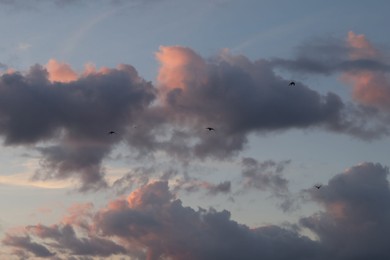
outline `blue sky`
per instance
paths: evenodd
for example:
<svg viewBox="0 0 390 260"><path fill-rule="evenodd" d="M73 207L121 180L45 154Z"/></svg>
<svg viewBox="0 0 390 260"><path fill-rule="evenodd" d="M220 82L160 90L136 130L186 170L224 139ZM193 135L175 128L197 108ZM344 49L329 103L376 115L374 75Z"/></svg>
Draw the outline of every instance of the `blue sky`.
<svg viewBox="0 0 390 260"><path fill-rule="evenodd" d="M288 259L277 251L290 252L286 244L298 248L295 259L354 259L358 256L374 259L388 259L390 252L378 241L390 233L389 206L367 217L363 210L373 210L370 204L381 206L390 192L387 181L390 148L389 133L390 120L389 37L387 31L389 2L385 1L243 1L223 0L180 1L176 0L124 1L28 1L0 1L2 39L0 43L1 80L0 85L0 133L3 143L0 149L0 233L1 239L0 254L13 259L77 259L106 257L132 259L215 259L228 256L234 259ZM371 222L383 229L368 229L365 234L375 242L356 240L344 246L350 250L346 253L329 241L338 237L351 238L356 236L355 228ZM341 228L326 232L327 218L337 225L351 224L349 231ZM233 239L225 244L221 238L235 236L243 242L249 236L254 239L242 245ZM357 207L354 200L372 198L373 202L362 203L363 209ZM193 236L176 231L186 226ZM204 130L212 124L216 131ZM312 187L316 184L324 185L320 190ZM203 239L216 247L200 243ZM295 81L296 86L288 86L289 81ZM194 249L185 243L198 245ZM267 245L271 240L275 247Z"/></svg>

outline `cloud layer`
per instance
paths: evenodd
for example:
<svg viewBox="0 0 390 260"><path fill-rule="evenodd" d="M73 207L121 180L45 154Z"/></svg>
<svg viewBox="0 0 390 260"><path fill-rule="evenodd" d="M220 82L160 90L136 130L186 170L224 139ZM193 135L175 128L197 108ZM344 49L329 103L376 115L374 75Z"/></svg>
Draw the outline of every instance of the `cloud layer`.
<svg viewBox="0 0 390 260"><path fill-rule="evenodd" d="M383 55L363 36L350 32L346 41L342 42L333 41L309 44L296 60L261 60L253 61L243 55L234 55L225 50L207 60L189 48L178 46L164 46L155 54L160 66L155 85L141 78L131 65L120 65L116 68L96 68L89 63L83 72L77 72L67 64L52 59L43 67L39 65L32 66L26 73L8 72L0 75L0 134L4 139L5 145L34 147L42 155L41 168L35 175L35 179L55 179L76 178L81 181L80 189L84 191L107 187L103 161L118 143L123 141L140 158L153 158L155 154L162 152L187 164L193 159L226 159L235 156L246 147L249 134L259 134L297 129L321 129L355 136L365 139L378 138L389 133L387 116L379 117L380 112L386 111L387 101L387 71ZM288 86L290 81L275 73L276 67L312 72L303 60L314 62L321 67L333 61L331 69L317 70L322 73L342 72L345 80L354 84L354 96L358 102L354 104L347 103L334 93L322 94L299 82L294 86ZM222 188L229 191L228 182L221 186L209 187L211 193ZM205 127L213 127L216 131L207 131ZM116 131L114 135L106 135L110 131ZM345 68L339 64L346 64L350 67ZM317 58L313 53L322 53Z"/></svg>
<svg viewBox="0 0 390 260"><path fill-rule="evenodd" d="M3 244L13 248L17 255L24 251L29 256L49 257L54 255L60 259L71 256L78 257L84 256L105 257L124 254L148 260L166 258L177 260L192 259L315 259L388 259L390 255L385 237L390 233L390 208L388 204L390 197L390 190L387 178L389 174L388 168L375 163L364 163L352 167L344 172L336 175L320 189L305 190L310 194L313 201L323 206L324 210L300 219L299 223L288 225L294 229L274 225L250 228L231 219L229 211L221 211L200 209L196 210L183 206L181 201L170 190L167 181L151 182L135 190L126 198L121 198L111 201L106 207L96 210L89 204L76 205L60 223L50 226L40 224L28 226L18 231L9 231L3 240ZM313 240L298 233L304 228L310 229L319 239Z"/></svg>

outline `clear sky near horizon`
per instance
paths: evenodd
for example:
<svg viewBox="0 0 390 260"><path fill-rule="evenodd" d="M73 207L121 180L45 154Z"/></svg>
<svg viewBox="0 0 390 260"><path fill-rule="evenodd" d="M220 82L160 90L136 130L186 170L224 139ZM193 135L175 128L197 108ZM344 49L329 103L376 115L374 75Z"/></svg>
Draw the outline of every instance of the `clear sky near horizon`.
<svg viewBox="0 0 390 260"><path fill-rule="evenodd" d="M3 36L0 42L0 164L0 259L7 259L220 259L390 259L390 251L385 242L390 233L390 190L388 182L390 145L390 38L385 27L390 23L388 1L371 1L203 0L198 1L160 0L52 0L0 0L0 31Z"/></svg>

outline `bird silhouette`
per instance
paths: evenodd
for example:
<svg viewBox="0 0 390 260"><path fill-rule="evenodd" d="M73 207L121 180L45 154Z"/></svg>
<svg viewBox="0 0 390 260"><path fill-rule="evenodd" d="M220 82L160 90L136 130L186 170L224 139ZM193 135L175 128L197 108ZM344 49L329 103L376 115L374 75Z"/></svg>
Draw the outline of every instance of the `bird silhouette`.
<svg viewBox="0 0 390 260"><path fill-rule="evenodd" d="M110 131L109 130L108 135L116 134L116 132L114 131Z"/></svg>
<svg viewBox="0 0 390 260"><path fill-rule="evenodd" d="M207 127L206 130L211 131L215 131L215 129L211 127Z"/></svg>
<svg viewBox="0 0 390 260"><path fill-rule="evenodd" d="M292 80L289 84L289 86L295 86L295 82L293 81Z"/></svg>
<svg viewBox="0 0 390 260"><path fill-rule="evenodd" d="M315 188L320 189L322 185L314 185Z"/></svg>

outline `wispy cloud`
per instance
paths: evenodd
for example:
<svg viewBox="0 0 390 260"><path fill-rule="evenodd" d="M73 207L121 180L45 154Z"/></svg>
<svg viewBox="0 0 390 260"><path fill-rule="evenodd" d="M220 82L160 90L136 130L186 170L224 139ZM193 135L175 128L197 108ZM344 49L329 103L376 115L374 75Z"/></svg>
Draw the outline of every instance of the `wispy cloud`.
<svg viewBox="0 0 390 260"><path fill-rule="evenodd" d="M369 41L363 34L357 34L350 30L345 40L333 38L327 39L315 39L304 44L298 48L296 59L288 59L276 58L269 61L271 65L293 71L304 73L321 74L326 74L341 73L341 79L352 86L353 98L361 104L377 107L388 111L389 107L390 93L390 84L389 80L390 64L386 54Z"/></svg>

